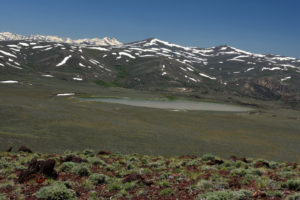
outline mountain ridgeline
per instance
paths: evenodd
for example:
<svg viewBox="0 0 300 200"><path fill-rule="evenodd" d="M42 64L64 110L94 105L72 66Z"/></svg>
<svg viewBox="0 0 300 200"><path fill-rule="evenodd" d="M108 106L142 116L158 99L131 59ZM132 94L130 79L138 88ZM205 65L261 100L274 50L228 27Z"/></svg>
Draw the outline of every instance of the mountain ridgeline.
<svg viewBox="0 0 300 200"><path fill-rule="evenodd" d="M279 100L296 105L300 98L300 60L295 58L276 55L266 55L250 53L233 47L224 45L208 48L185 47L152 38L132 43L123 44L114 39L104 38L100 43L100 39L90 39L75 40L61 39L51 36L32 36L28 37L4 33L0 33L0 60L1 82L14 78L18 83L22 83L24 75L49 79L57 79L74 82L74 84L81 82L97 83L104 86L114 86L144 90L165 91L183 93L191 93L195 91L202 95L223 94L229 96L237 96L268 100Z"/></svg>

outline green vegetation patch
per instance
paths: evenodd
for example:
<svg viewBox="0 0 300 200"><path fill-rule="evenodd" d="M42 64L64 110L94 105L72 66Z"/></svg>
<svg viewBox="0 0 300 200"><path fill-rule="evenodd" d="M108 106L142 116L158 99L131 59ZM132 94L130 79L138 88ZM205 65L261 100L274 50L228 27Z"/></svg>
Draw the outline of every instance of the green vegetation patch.
<svg viewBox="0 0 300 200"><path fill-rule="evenodd" d="M125 66L117 65L116 64L115 68L118 72L117 78L120 79L124 78L128 78L129 76L128 70Z"/></svg>
<svg viewBox="0 0 300 200"><path fill-rule="evenodd" d="M33 195L35 196L39 199L56 200L75 200L76 194L77 193L73 190L69 188L62 182L54 182L54 183L48 186L43 187L37 192Z"/></svg>
<svg viewBox="0 0 300 200"><path fill-rule="evenodd" d="M92 81L98 85L106 87L120 87L120 86L116 81L108 82L110 81L98 80L97 80Z"/></svg>

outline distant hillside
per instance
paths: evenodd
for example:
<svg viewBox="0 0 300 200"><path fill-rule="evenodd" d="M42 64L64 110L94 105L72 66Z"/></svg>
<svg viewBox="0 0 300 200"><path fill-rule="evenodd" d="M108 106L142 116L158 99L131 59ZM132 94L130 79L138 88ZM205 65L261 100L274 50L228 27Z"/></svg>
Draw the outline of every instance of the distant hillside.
<svg viewBox="0 0 300 200"><path fill-rule="evenodd" d="M8 81L3 79L10 74L20 75L20 79L25 74L31 74L48 78L76 81L96 82L105 85L146 90L154 90L184 93L189 91L197 91L204 95L209 94L214 95L215 93L235 96L239 96L269 100L281 100L292 104L300 101L300 60L295 58L276 55L269 55L255 54L224 45L210 48L185 47L152 38L128 44L121 44L117 42L105 43L105 45L115 44L114 46L92 45L88 42L71 43L67 40L53 39L48 41L47 37L22 37L16 36L12 38L8 37L5 41L0 41L0 71L3 76L0 81Z"/></svg>

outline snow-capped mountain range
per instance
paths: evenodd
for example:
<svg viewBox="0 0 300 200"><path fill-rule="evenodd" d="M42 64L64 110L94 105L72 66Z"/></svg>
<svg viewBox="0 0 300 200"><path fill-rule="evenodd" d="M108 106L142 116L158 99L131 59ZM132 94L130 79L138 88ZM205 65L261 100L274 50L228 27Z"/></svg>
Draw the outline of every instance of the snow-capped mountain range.
<svg viewBox="0 0 300 200"><path fill-rule="evenodd" d="M26 36L17 34L15 34L8 32L3 32L1 33L0 34L0 41L19 40L34 40L51 42L55 42L72 44L85 45L95 45L104 46L117 45L121 45L122 43L118 41L118 40L114 38L110 38L106 37L102 39L97 38L87 39L88 38L73 40L69 38L63 38L56 36L33 35Z"/></svg>
<svg viewBox="0 0 300 200"><path fill-rule="evenodd" d="M125 44L118 42L105 42L100 45L92 44L88 38L75 43L70 39L61 39L50 36L31 36L25 37L13 34L1 33L0 39L0 53L0 75L7 77L12 74L24 76L25 72L36 73L39 77L74 81L79 82L91 82L98 80L116 84L121 87L143 89L154 89L172 91L200 91L204 94L217 93L223 93L267 99L278 99L290 97L300 97L300 60L295 58L266 54L257 54L245 51L229 46L224 45L208 48L186 47L153 38ZM0 81L7 81L2 77ZM14 80L20 82L22 80Z"/></svg>

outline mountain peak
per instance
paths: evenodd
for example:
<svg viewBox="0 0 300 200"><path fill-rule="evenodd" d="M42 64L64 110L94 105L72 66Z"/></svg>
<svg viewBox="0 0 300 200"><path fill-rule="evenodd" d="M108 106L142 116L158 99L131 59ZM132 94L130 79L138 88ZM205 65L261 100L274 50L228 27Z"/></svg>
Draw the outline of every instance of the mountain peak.
<svg viewBox="0 0 300 200"><path fill-rule="evenodd" d="M120 45L123 44L116 39L114 38L105 37L102 39L98 38L94 38L90 39L88 38L73 40L70 38L62 38L57 36L31 35L27 36L16 34L15 34L8 32L3 32L1 33L0 34L0 41L19 40L36 40L52 42L56 42L73 44L78 45L90 45L105 46Z"/></svg>

